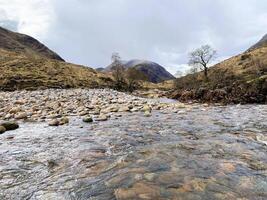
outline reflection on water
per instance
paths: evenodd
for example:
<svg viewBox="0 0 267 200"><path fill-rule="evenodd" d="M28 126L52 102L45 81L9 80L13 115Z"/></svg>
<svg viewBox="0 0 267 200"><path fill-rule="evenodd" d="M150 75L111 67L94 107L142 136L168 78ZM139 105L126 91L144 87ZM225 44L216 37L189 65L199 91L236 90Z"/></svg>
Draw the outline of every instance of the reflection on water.
<svg viewBox="0 0 267 200"><path fill-rule="evenodd" d="M267 147L264 143L267 135L267 106L249 106L207 107L195 107L190 111L186 111L179 114L154 112L152 117L146 119L141 113L125 114L119 119L113 118L109 121L100 123L84 124L77 118L72 119L70 125L59 127L50 127L42 123L30 123L22 124L20 129L0 135L0 199L158 199L267 199Z"/></svg>

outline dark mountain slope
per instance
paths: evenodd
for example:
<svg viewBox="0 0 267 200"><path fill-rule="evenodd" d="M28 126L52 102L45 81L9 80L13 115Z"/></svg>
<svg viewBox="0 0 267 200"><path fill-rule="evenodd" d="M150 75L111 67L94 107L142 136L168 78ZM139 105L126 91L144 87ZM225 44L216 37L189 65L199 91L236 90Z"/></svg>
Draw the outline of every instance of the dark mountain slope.
<svg viewBox="0 0 267 200"><path fill-rule="evenodd" d="M32 57L41 57L58 60L60 61L64 61L60 56L48 48L37 40L27 35L22 34L13 32L8 30L1 27L0 28L0 48L18 53L22 53Z"/></svg>
<svg viewBox="0 0 267 200"><path fill-rule="evenodd" d="M123 66L126 68L135 68L140 71L142 72L147 76L149 81L153 83L159 83L168 80L174 79L175 77L171 74L163 67L156 63L150 61L140 60L131 60L129 61L122 61ZM105 68L105 71L111 71L113 67L113 64L112 64ZM100 70L103 71L103 69Z"/></svg>

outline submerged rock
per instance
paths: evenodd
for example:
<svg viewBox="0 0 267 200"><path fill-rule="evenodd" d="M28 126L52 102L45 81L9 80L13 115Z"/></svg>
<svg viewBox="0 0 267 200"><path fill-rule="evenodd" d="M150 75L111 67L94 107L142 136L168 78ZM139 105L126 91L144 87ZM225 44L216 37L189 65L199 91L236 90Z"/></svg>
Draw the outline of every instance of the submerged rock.
<svg viewBox="0 0 267 200"><path fill-rule="evenodd" d="M83 118L83 122L88 123L94 122L93 121L93 120L91 116L88 116Z"/></svg>
<svg viewBox="0 0 267 200"><path fill-rule="evenodd" d="M151 112L147 111L145 111L144 116L147 117L151 117L152 116Z"/></svg>
<svg viewBox="0 0 267 200"><path fill-rule="evenodd" d="M19 127L18 123L13 121L6 121L8 122L4 122L0 123L0 126L3 126L6 130L7 131L18 129Z"/></svg>
<svg viewBox="0 0 267 200"><path fill-rule="evenodd" d="M3 126L0 126L0 134L4 133L6 130L7 129Z"/></svg>
<svg viewBox="0 0 267 200"><path fill-rule="evenodd" d="M142 110L145 112L151 112L152 110L152 109L149 105L145 105L145 107L144 105Z"/></svg>
<svg viewBox="0 0 267 200"><path fill-rule="evenodd" d="M65 117L64 117L60 119L59 125L64 125L69 123L69 118Z"/></svg>

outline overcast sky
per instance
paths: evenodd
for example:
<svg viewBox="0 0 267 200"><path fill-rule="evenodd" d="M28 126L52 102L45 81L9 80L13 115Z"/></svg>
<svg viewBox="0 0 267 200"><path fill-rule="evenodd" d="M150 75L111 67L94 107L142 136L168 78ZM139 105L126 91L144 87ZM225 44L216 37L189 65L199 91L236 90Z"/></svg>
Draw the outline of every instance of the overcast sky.
<svg viewBox="0 0 267 200"><path fill-rule="evenodd" d="M218 52L218 60L224 59L244 51L267 33L267 0L0 0L0 25L19 32L33 36L55 51L67 61L92 67L104 67L111 63L110 59L112 52L118 52L124 60L135 59L142 59L154 61L162 65L172 73L186 68L188 53L193 49L203 44L211 44Z"/></svg>

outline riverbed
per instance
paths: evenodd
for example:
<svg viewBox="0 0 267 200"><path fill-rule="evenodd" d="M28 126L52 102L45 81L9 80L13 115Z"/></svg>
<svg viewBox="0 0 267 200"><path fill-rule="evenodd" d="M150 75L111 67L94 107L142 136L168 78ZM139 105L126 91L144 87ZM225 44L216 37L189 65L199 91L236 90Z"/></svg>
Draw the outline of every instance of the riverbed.
<svg viewBox="0 0 267 200"><path fill-rule="evenodd" d="M144 112L122 112L120 116L115 115L104 121L89 123L84 123L81 116L71 116L68 124L56 127L50 126L45 122L20 122L20 128L0 135L0 199L44 199L67 199L71 200L78 199L117 199L121 200L138 199L238 199L244 200L249 199L262 200L267 198L267 105L259 105L207 106L198 104L194 106L182 108L175 112L169 109L152 110L150 117L144 116Z"/></svg>

